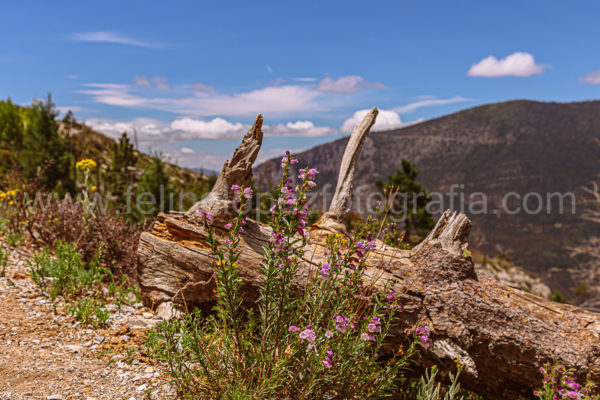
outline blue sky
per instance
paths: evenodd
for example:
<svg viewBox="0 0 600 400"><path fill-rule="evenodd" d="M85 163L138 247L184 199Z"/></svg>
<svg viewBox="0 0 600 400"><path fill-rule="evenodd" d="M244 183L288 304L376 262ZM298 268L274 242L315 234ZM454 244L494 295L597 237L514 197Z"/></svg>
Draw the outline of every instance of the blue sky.
<svg viewBox="0 0 600 400"><path fill-rule="evenodd" d="M441 2L359 2L347 1L259 2L145 1L93 2L39 1L4 2L0 7L0 96L24 105L51 92L60 110L73 109L77 118L114 137L136 127L142 148L160 150L185 166L219 169L259 111L264 115L266 136L260 159L277 155L286 149L302 150L346 135L363 111L375 105L382 110L376 129L394 128L485 103L524 98L547 101L576 101L600 98L600 2L505 1L496 3L477 1Z"/></svg>

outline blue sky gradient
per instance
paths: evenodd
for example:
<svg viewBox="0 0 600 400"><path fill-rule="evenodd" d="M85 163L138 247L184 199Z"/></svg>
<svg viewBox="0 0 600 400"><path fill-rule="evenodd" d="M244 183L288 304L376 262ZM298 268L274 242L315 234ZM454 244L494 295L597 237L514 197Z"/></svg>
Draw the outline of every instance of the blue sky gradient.
<svg viewBox="0 0 600 400"><path fill-rule="evenodd" d="M144 147L160 150L185 166L219 169L259 110L264 115L267 135L261 156L262 160L288 148L298 151L346 135L362 110L375 106L383 110L378 129L393 128L481 104L513 99L530 99L548 101L576 101L596 99L600 96L600 23L600 2L507 1L494 3L477 1L445 2L355 2L351 1L287 2L164 2L160 1L46 2L6 2L0 6L0 72L0 96L24 105L51 92L60 110L73 109L77 118L114 137L121 131L136 128Z"/></svg>

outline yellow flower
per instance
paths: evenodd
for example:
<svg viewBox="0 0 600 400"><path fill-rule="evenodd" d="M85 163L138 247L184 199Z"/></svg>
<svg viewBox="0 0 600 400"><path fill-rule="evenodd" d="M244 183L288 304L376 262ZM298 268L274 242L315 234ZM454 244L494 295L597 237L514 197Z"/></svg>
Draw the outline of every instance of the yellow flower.
<svg viewBox="0 0 600 400"><path fill-rule="evenodd" d="M96 192L97 188L98 187L94 185L90 187L90 189L92 192Z"/></svg>
<svg viewBox="0 0 600 400"><path fill-rule="evenodd" d="M236 263L235 261L232 265L234 269L237 269L238 267L237 261Z"/></svg>
<svg viewBox="0 0 600 400"><path fill-rule="evenodd" d="M217 261L216 265L219 266L219 267L224 265L225 263L225 261L224 260L220 260L218 261Z"/></svg>
<svg viewBox="0 0 600 400"><path fill-rule="evenodd" d="M92 169L96 167L96 162L90 159L83 159L76 163L76 168L77 168L83 171L87 171Z"/></svg>
<svg viewBox="0 0 600 400"><path fill-rule="evenodd" d="M14 201L11 200L11 202L10 200L8 204L10 205L14 205Z"/></svg>
<svg viewBox="0 0 600 400"><path fill-rule="evenodd" d="M12 197L15 197L16 196L16 192L15 190L11 190L7 192L8 195Z"/></svg>

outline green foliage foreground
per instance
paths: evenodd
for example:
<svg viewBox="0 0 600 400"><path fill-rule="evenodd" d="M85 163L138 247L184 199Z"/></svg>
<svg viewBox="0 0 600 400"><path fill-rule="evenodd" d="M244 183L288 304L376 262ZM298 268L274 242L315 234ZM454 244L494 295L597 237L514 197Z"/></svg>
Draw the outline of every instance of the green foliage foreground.
<svg viewBox="0 0 600 400"><path fill-rule="evenodd" d="M290 163L297 163L287 155L283 160L284 169L283 178L279 186L280 198L273 208L270 223L273 234L264 249L261 273L263 280L258 289L258 303L252 307L245 305L242 296L243 281L238 272L240 234L245 226L244 211L252 194L250 188L232 187L240 203L238 216L224 227L229 230L225 243L217 242L210 212L199 210L198 219L207 227L214 257L217 281L215 314L207 317L196 311L184 319L163 323L149 337L148 345L151 355L168 364L171 376L182 398L191 399L368 399L397 398L399 393L408 391L403 374L419 345L429 345L429 328L420 324L414 335L406 338L404 348L392 354L383 354L383 344L392 334L393 321L402 310L399 294L390 289L392 282L382 290L375 290L363 281L366 254L375 247L369 222L350 239L331 234L327 240L326 262L313 271L302 285L298 285L300 261L307 241L306 222L309 214L306 194L314 185L315 169L300 169L301 184L294 189L288 177ZM453 399L457 390L456 384L446 399ZM436 384L430 379L424 386ZM430 390L426 389L424 393L440 393Z"/></svg>

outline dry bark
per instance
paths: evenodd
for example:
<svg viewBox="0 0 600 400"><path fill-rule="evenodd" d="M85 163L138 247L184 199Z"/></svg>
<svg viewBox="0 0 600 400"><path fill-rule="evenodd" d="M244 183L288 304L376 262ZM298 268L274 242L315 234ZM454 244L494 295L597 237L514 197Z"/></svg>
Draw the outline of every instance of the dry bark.
<svg viewBox="0 0 600 400"><path fill-rule="evenodd" d="M446 211L428 237L412 251L399 250L378 242L377 249L367 255L367 267L363 279L378 289L391 279L397 292L403 293L403 310L396 322L395 336L390 339L390 349L399 346L404 335L412 333L417 322L424 320L432 329L432 345L423 351L423 363L449 365L458 359L464 363L465 370L462 381L466 387L473 389L491 399L531 398L533 389L539 385L542 377L538 368L547 362L558 360L582 373L591 372L596 378L600 377L600 315L571 306L557 303L505 286L492 279L476 275L472 261L462 256L472 224L465 215ZM171 213L158 216L151 232L141 234L138 255L138 274L144 302L153 307L184 303L208 309L214 303L214 259L206 242L207 232L187 214ZM344 156L337 190L330 210L310 229L310 238L297 281L300 287L324 260L324 236L331 232L347 234L342 218L350 200L354 165L362 144L378 112L374 108L353 132ZM240 244L242 252L238 265L245 284L243 288L245 301L255 301L261 278L259 270L264 247L271 233L269 226L249 220ZM248 183L247 164L255 159L261 140L259 117L253 128L244 139L233 158L245 160L244 181L223 180L227 185ZM220 204L231 200L230 194L219 185L220 197L214 194ZM223 239L222 218L216 222L218 241ZM226 162L221 174L229 177L232 163ZM212 204L205 199L200 206L209 208Z"/></svg>

